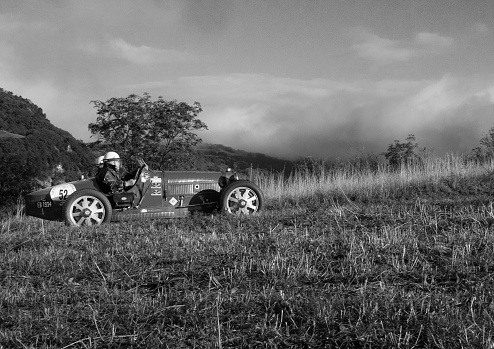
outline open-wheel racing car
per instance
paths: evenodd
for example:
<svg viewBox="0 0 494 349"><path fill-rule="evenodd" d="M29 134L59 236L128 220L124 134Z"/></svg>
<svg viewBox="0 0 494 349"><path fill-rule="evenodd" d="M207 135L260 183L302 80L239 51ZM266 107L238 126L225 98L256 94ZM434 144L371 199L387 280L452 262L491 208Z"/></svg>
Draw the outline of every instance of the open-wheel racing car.
<svg viewBox="0 0 494 349"><path fill-rule="evenodd" d="M152 171L143 166L136 173L136 184L141 194L138 202L133 204L135 194L127 192L104 193L95 177L80 180L53 186L27 194L25 198L25 213L31 216L54 221L64 221L68 226L98 225L112 221L136 219L185 217L194 212L200 212L211 213L216 210L233 214L254 214L262 208L263 200L263 193L256 184L248 180L241 180L229 168L225 173L217 172L182 171Z"/></svg>

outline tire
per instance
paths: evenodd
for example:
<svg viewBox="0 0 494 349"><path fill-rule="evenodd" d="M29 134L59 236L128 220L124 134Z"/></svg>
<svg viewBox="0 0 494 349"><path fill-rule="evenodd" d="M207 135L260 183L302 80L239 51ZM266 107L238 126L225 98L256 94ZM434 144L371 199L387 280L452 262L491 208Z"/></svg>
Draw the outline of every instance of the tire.
<svg viewBox="0 0 494 349"><path fill-rule="evenodd" d="M239 180L230 184L222 190L220 202L221 211L225 213L241 215L242 214L250 215L256 213L261 210L263 201L263 193L257 185L247 180Z"/></svg>
<svg viewBox="0 0 494 349"><path fill-rule="evenodd" d="M205 189L195 194L191 199L189 205L193 206L189 208L189 212L201 212L207 214L212 213L219 208L220 199L221 197L219 192L215 190L211 189ZM205 197L207 201L204 201Z"/></svg>
<svg viewBox="0 0 494 349"><path fill-rule="evenodd" d="M107 197L102 193L92 189L82 189L72 194L63 205L63 215L64 221L67 226L100 225L109 222L111 218L112 210L111 205Z"/></svg>

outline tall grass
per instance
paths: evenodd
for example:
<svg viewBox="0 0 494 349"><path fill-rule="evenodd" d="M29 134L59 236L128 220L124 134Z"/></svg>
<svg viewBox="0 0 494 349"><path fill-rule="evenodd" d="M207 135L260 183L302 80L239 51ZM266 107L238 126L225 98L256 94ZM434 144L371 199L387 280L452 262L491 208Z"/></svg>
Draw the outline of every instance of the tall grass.
<svg viewBox="0 0 494 349"><path fill-rule="evenodd" d="M265 192L267 204L292 200L296 205L282 209L279 205L253 216L195 215L187 219L123 222L94 227L68 228L57 222L49 222L14 214L0 221L0 348L345 348L494 348L494 210L491 196L456 195L452 201L422 200L416 190L422 190L431 195L461 191L470 186L477 187L489 179L492 164L479 165L462 161L459 157L449 156L442 159L428 159L420 166L408 166L394 172L382 167L347 166L334 169L325 166L301 168L286 178L277 174L257 175L254 179ZM322 198L362 199L349 205ZM395 200L410 193L418 200ZM317 205L310 204L315 197Z"/></svg>
<svg viewBox="0 0 494 349"><path fill-rule="evenodd" d="M451 154L441 158L431 156L424 159L422 163L413 165L403 166L398 170L392 170L383 163L376 167L371 165L363 166L360 162L357 167L351 163L334 169L328 169L323 162L312 164L311 168L300 168L294 171L286 178L280 173L255 173L254 179L264 191L266 198L281 201L289 199L297 201L302 198L312 197L320 195L332 195L356 198L364 200L370 199L396 197L400 193L411 188L423 188L428 191L434 191L449 186L453 191L462 179L483 176L493 170L494 165L492 161L482 164L472 161L466 161L460 156Z"/></svg>
<svg viewBox="0 0 494 349"><path fill-rule="evenodd" d="M25 212L24 198L21 194L17 198L16 202L12 203L14 204L10 206L4 205L5 206L0 206L0 219L5 219L3 218L10 219L19 219L23 217Z"/></svg>

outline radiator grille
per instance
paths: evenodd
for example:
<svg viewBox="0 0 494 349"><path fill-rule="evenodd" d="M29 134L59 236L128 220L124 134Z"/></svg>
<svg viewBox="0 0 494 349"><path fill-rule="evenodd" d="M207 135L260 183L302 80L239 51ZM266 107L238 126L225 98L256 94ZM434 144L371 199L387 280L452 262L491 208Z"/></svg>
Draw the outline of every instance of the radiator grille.
<svg viewBox="0 0 494 349"><path fill-rule="evenodd" d="M184 183L168 183L166 192L167 196L174 195L180 195L195 194L203 190L212 189L217 191L221 190L219 186L216 182L206 182Z"/></svg>

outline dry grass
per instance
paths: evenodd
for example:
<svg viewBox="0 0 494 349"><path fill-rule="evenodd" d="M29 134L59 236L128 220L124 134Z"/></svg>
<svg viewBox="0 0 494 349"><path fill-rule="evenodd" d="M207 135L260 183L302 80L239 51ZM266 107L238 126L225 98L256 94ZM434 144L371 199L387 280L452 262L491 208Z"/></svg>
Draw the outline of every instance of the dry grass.
<svg viewBox="0 0 494 349"><path fill-rule="evenodd" d="M489 177L491 168L463 164L457 159L451 158L396 173L317 172L295 174L285 181L273 175L258 179L268 198L265 212L252 217L199 216L173 221L162 220L114 224L77 229L67 228L60 224L12 215L0 221L0 348L103 348L107 347L232 348L492 348L494 341L494 237L492 233L494 214Z"/></svg>
<svg viewBox="0 0 494 349"><path fill-rule="evenodd" d="M289 178L285 179L282 174L273 173L268 175L259 174L254 178L260 185L268 198L281 201L289 199L296 200L303 198L320 195L347 195L354 198L365 199L396 197L401 192L420 187L439 188L443 185L452 186L453 191L461 179L478 177L490 173L494 168L494 163L482 164L471 162L465 162L460 156L450 155L441 158L432 157L426 158L421 166L407 166L398 171L389 171L383 164L376 169L361 166L357 169L352 165L334 170L327 170L323 164L319 164L313 170L303 169L292 174Z"/></svg>

